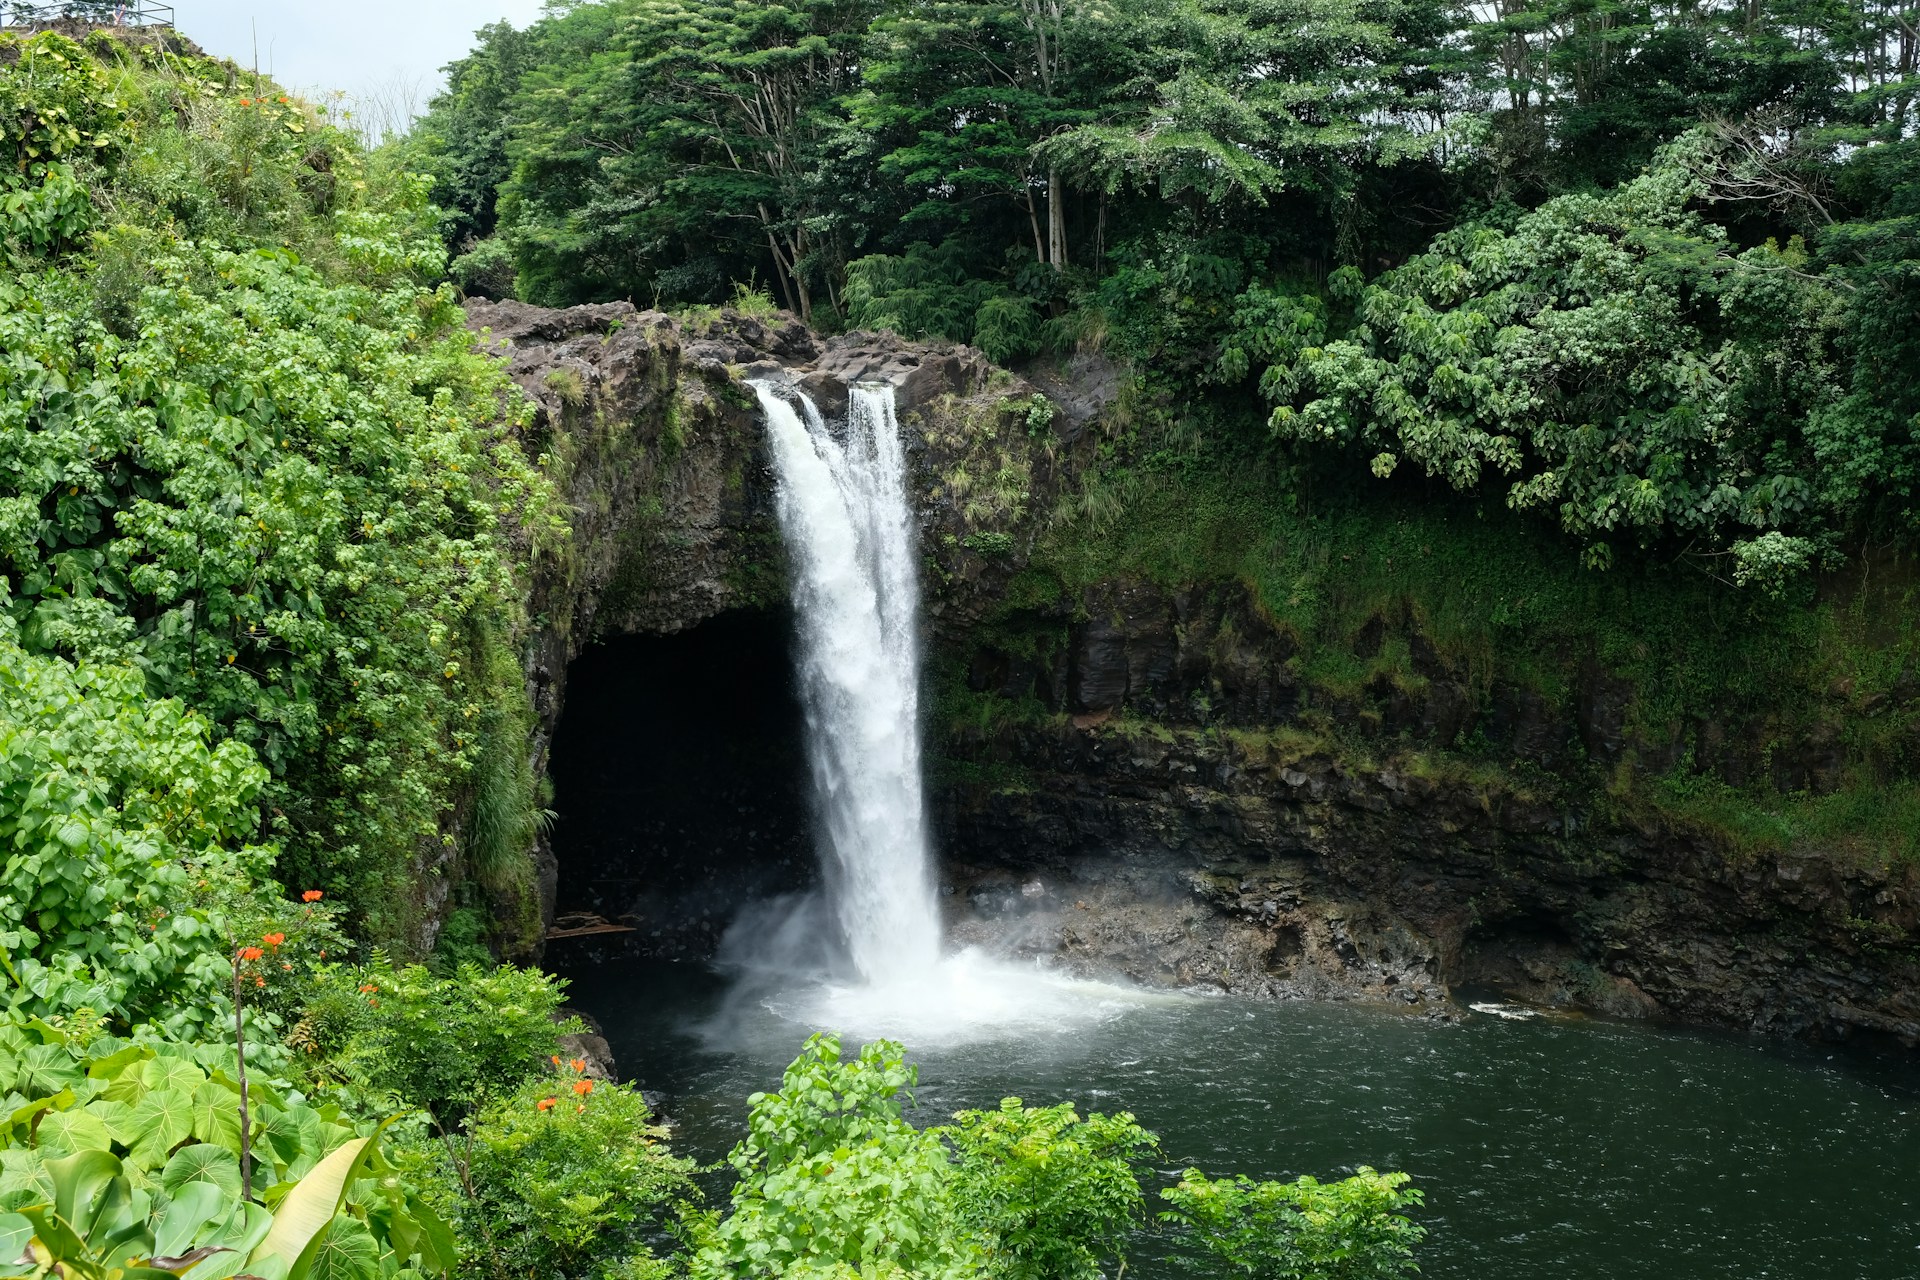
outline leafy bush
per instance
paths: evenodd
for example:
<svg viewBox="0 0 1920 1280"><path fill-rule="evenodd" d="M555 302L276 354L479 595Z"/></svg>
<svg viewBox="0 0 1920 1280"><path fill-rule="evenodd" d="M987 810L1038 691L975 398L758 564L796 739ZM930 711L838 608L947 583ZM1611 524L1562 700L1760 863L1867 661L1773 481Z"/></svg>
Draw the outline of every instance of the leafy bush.
<svg viewBox="0 0 1920 1280"><path fill-rule="evenodd" d="M477 243L449 263L449 275L467 294L502 299L515 297L515 274L512 251L507 242L499 237L490 237Z"/></svg>
<svg viewBox="0 0 1920 1280"><path fill-rule="evenodd" d="M1003 363L1033 356L1043 345L1044 327L1032 300L999 283L972 274L976 265L962 244L953 241L938 247L918 242L899 255L869 255L847 265L847 303L852 327L889 330L910 338L940 338L977 345L994 361Z"/></svg>
<svg viewBox="0 0 1920 1280"><path fill-rule="evenodd" d="M956 1152L955 1194L960 1216L981 1241L988 1274L1008 1280L1093 1280L1103 1274L1102 1259L1122 1261L1126 1234L1145 1217L1136 1168L1158 1148L1155 1137L1138 1126L1131 1115L1080 1117L1069 1104L1035 1108L1023 1107L1019 1098L1006 1098L997 1111L965 1111L940 1132Z"/></svg>
<svg viewBox="0 0 1920 1280"><path fill-rule="evenodd" d="M225 1006L221 991L229 976L226 940L234 923L226 907L271 865L272 847L253 844L267 772L242 743L213 741L212 724L174 699L149 699L141 674L127 667L72 662L22 651L12 620L0 614L0 912L0 959L10 958L5 1004L24 1014L46 1016L88 1008L132 1022L157 1019L175 1034L206 1034Z"/></svg>
<svg viewBox="0 0 1920 1280"><path fill-rule="evenodd" d="M75 1276L82 1280L159 1280L193 1269L197 1280L224 1280L243 1270L264 1280L372 1280L408 1266L446 1271L454 1262L453 1244L445 1229L390 1188L372 1205L353 1199L352 1186L372 1171L378 1148L372 1139L357 1138L344 1143L280 1196L273 1211L217 1180L188 1176L139 1186L119 1157L94 1148L47 1160L13 1197L21 1201L16 1212L0 1212L0 1252L22 1261L5 1264L6 1274Z"/></svg>
<svg viewBox="0 0 1920 1280"><path fill-rule="evenodd" d="M843 1062L838 1038L815 1034L783 1076L780 1091L750 1095L749 1133L728 1157L739 1178L732 1194L732 1215L696 1233L701 1246L690 1268L695 1278L770 1277L797 1274L888 1274L899 1271L930 1278L967 1276L974 1270L974 1248L961 1227L948 1158L937 1134L916 1130L902 1118L903 1101L918 1076L895 1043L866 1044L855 1061Z"/></svg>
<svg viewBox="0 0 1920 1280"><path fill-rule="evenodd" d="M1172 1207L1162 1218L1185 1229L1206 1252L1228 1265L1234 1274L1262 1280L1387 1280L1417 1272L1412 1249L1426 1232L1404 1216L1404 1210L1422 1203L1422 1192L1406 1188L1406 1173L1381 1174L1363 1166L1350 1178L1327 1184L1305 1175L1293 1183L1253 1182L1245 1178L1213 1180L1190 1168L1176 1186L1160 1193Z"/></svg>
<svg viewBox="0 0 1920 1280"><path fill-rule="evenodd" d="M506 966L489 969L466 963L444 978L419 965L395 967L380 957L365 967L337 965L327 969L292 1036L313 1061L307 1069L318 1085L341 1091L356 1107L377 1112L405 1105L424 1107L443 1128L451 1129L487 1100L507 1096L556 1052L559 1035L582 1029L577 1020L554 1019L563 997L561 981L539 971Z"/></svg>
<svg viewBox="0 0 1920 1280"><path fill-rule="evenodd" d="M1301 353L1298 369L1274 375L1284 388L1297 378L1303 403L1276 409L1273 426L1285 439L1355 446L1384 477L1403 459L1463 490L1502 475L1510 507L1547 513L1586 544L1589 563L1608 564L1616 539L1639 545L1685 540L1777 570L1794 561L1805 563L1824 535L1848 527L1866 497L1856 476L1830 465L1847 454L1835 342L1842 328L1841 298L1832 286L1806 273L1807 255L1798 243L1736 251L1727 233L1696 212L1716 162L1711 140L1697 133L1666 149L1648 173L1608 194L1562 196L1511 222L1464 226L1365 290L1352 336ZM1755 551L1749 540L1770 534L1768 547Z"/></svg>
<svg viewBox="0 0 1920 1280"><path fill-rule="evenodd" d="M295 1280L327 1274L372 1280L374 1271L357 1260L391 1254L393 1261L445 1272L455 1261L455 1245L443 1222L382 1158L374 1124L350 1125L333 1106L313 1106L282 1082L252 1081L247 1094L249 1123L245 1145L232 1050L225 1046L141 1045L104 1035L78 1021L66 1032L37 1021L0 1023L0 1095L9 1119L0 1128L0 1239L9 1268L31 1239L38 1255L84 1277L103 1276L135 1256L161 1276L194 1265L196 1279L221 1280L242 1271ZM316 1256L322 1249L342 1253L351 1264L345 1272L326 1271ZM251 1196L243 1178L242 1158L251 1162Z"/></svg>
<svg viewBox="0 0 1920 1280"><path fill-rule="evenodd" d="M23 650L138 668L150 693L179 699L254 754L271 776L247 788L282 848L282 873L351 900L357 928L380 937L405 936L410 870L443 841L483 750L482 713L526 701L508 646L526 554L564 531L546 483L513 438L526 408L497 362L476 350L450 289L425 287L445 266L421 180L376 173L345 138L283 95L234 91L223 67L105 44L100 55L127 63L110 77L82 47L48 34L0 44L15 60L0 76L0 117L17 117L13 146L62 157L87 144L70 166L22 158L0 218L18 269L0 290L0 343L11 353L0 391L0 563ZM529 830L530 814L489 813L489 858ZM530 792L495 792L528 809Z"/></svg>
<svg viewBox="0 0 1920 1280"><path fill-rule="evenodd" d="M561 1065L487 1105L473 1119L469 1137L454 1148L465 1155L464 1185L472 1187L472 1200L461 1208L463 1235L485 1246L469 1267L481 1275L538 1277L559 1276L631 1280L668 1273L649 1245L696 1194L690 1178L695 1165L668 1153L665 1130L653 1125L649 1111L636 1089L585 1079L574 1065Z"/></svg>

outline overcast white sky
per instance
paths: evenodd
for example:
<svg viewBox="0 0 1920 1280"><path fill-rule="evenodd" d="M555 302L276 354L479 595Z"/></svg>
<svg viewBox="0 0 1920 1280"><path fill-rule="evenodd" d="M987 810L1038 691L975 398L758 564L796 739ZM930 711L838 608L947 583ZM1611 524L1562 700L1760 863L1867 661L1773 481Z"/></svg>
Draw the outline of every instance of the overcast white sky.
<svg viewBox="0 0 1920 1280"><path fill-rule="evenodd" d="M212 53L251 67L257 34L259 68L286 86L303 92L339 90L356 95L385 92L400 83L419 83L422 104L443 81L439 69L469 51L474 30L502 18L522 27L540 15L543 0L173 0L179 30Z"/></svg>

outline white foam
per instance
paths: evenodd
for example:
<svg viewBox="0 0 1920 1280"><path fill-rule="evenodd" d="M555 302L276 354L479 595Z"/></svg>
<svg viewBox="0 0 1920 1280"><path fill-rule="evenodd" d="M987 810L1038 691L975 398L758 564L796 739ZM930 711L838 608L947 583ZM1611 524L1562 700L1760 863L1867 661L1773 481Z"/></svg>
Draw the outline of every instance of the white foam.
<svg viewBox="0 0 1920 1280"><path fill-rule="evenodd" d="M803 896L742 913L723 945L723 960L739 973L733 1002L711 1031L756 1034L741 1023L755 1009L790 1023L864 1039L886 1037L917 1045L1030 1036L1112 1018L1133 1007L1178 998L1086 982L970 950L943 956L922 789L919 717L917 540L891 386L856 386L843 432L837 435L805 395L758 380L751 384L764 412L778 484L775 507L790 556L800 644L797 664L826 893L824 905Z"/></svg>

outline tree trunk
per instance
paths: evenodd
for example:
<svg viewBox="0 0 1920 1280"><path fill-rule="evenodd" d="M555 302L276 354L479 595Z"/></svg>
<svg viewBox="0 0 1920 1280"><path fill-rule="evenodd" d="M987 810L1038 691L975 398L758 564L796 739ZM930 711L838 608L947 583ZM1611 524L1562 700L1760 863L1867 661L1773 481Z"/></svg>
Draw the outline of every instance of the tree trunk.
<svg viewBox="0 0 1920 1280"><path fill-rule="evenodd" d="M1032 188L1030 184L1025 187L1026 206L1037 259L1043 263L1048 261L1046 247L1033 198Z"/></svg>
<svg viewBox="0 0 1920 1280"><path fill-rule="evenodd" d="M1050 167L1048 171L1048 210L1049 250L1048 259L1056 272L1064 270L1067 265L1067 252L1065 218L1065 195L1064 186L1057 167Z"/></svg>
<svg viewBox="0 0 1920 1280"><path fill-rule="evenodd" d="M793 293L790 274L787 269L774 233L770 227L765 230L774 266L774 273L780 282L788 310L797 312L798 308Z"/></svg>

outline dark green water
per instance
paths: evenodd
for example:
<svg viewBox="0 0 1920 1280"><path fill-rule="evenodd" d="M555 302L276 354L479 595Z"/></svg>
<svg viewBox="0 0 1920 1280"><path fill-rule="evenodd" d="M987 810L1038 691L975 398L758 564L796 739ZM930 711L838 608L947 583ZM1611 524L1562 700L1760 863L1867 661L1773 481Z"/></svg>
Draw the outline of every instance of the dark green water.
<svg viewBox="0 0 1920 1280"><path fill-rule="evenodd" d="M1195 1164L1214 1174L1338 1176L1358 1164L1409 1171L1427 1194L1422 1274L1430 1280L1761 1280L1912 1280L1920 1275L1920 1079L1903 1063L1728 1036L1587 1021L1511 1021L1479 1015L1453 1026L1355 1007L1197 999L1132 1008L1057 1033L944 1047L907 1045L921 1067L920 1122L1017 1094L1032 1102L1072 1100L1086 1110L1129 1110L1161 1137L1169 1170ZM716 1024L726 985L698 966L628 964L579 974L572 999L601 1018L626 1076L669 1094L681 1151L716 1160L742 1132L746 1094L773 1086L806 1030L750 1007ZM1148 1243L1128 1275L1164 1275Z"/></svg>

